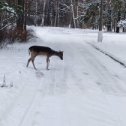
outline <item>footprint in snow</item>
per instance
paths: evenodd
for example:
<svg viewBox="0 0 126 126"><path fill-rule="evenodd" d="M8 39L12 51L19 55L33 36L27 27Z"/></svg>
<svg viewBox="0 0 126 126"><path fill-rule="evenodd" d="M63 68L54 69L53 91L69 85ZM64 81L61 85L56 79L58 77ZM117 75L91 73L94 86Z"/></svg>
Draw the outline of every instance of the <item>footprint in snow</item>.
<svg viewBox="0 0 126 126"><path fill-rule="evenodd" d="M82 73L85 75L89 75L89 73L85 72Z"/></svg>
<svg viewBox="0 0 126 126"><path fill-rule="evenodd" d="M44 75L42 72L38 71L36 73L36 77L39 78L43 77Z"/></svg>

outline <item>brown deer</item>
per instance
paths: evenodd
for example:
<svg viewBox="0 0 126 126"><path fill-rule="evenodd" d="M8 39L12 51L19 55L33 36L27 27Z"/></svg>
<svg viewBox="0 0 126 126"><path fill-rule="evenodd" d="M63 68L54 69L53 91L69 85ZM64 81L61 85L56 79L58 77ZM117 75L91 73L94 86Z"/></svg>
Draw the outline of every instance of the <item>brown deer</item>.
<svg viewBox="0 0 126 126"><path fill-rule="evenodd" d="M63 59L63 51L57 51L50 49L52 48L41 46L31 46L29 49L29 54L31 54L31 57L28 59L27 66L28 67L30 61L32 61L33 66L36 71L36 68L34 63L35 57L39 55L46 56L47 58L46 59L47 65L46 69L49 70L48 68L49 66L50 59L48 59L52 56L58 56L62 61Z"/></svg>

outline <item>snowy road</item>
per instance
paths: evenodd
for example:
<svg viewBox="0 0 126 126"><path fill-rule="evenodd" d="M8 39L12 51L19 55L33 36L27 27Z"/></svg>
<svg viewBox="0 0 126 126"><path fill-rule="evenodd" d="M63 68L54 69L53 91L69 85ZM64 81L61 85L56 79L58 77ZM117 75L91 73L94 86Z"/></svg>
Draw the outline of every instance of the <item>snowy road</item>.
<svg viewBox="0 0 126 126"><path fill-rule="evenodd" d="M93 48L89 45L85 43L82 44L78 43L55 43L55 47L56 49L60 46L63 51L64 49L64 60L62 61L55 57L51 58L50 66L50 70L46 72L45 65L45 58L38 57L35 62L36 66L39 70L35 71L30 63L30 68L25 68L26 61L28 57L27 51L28 45L24 46L23 50L18 50L13 51L9 49L6 53L4 51L0 52L6 56L1 59L7 61L6 57L8 56L11 57L13 53L12 60L7 60L11 65L10 69L7 69L5 74L9 76L15 78L14 83L16 86L13 90L17 90L14 95L14 91L11 92L13 95L11 100L6 105L2 104L3 111L1 111L0 116L0 126L64 126L125 126L126 123L124 114L122 116L122 112L126 113L126 110L123 109L125 105L124 101L126 94L126 82L125 78L118 73L117 69L123 70L124 68L112 60L108 57L102 54ZM49 43L50 47L54 45L54 43ZM5 101L12 97L5 97ZM13 74L7 72L9 71L13 71ZM3 63L1 67L5 67ZM16 61L13 64L12 61ZM19 81L20 85L18 83Z"/></svg>

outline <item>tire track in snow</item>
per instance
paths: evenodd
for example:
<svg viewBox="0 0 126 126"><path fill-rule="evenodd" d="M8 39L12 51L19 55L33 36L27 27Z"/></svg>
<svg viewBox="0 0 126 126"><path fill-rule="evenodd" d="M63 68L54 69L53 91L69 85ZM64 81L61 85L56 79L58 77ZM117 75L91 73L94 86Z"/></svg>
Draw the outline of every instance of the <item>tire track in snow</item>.
<svg viewBox="0 0 126 126"><path fill-rule="evenodd" d="M101 85L94 83L94 88L95 87L99 87L97 88L102 89L103 93L110 93L115 95L115 94L119 93L118 95L123 92L124 93L126 92L122 90L124 89L122 88L118 87L120 83L118 85L118 82L105 67L100 62L92 52L90 52L90 48L86 45L83 46L83 50L82 47L82 45L71 46L70 50L74 50L75 56L77 56L73 58L73 62L78 66L76 69L80 69L79 68L79 65L83 64L84 67L89 68L91 68L87 71L84 71L89 74L85 74L86 77L90 77L88 79L92 76L97 76L97 81L100 82ZM92 114L93 115L89 118L93 118L99 122L101 122L105 125L109 126L107 125L113 126L117 125L121 126L120 123L122 121L120 121L118 116L113 110L111 105L105 95L104 94L104 99L103 99L99 97L95 98L97 99L96 102L99 98L99 103L95 103L95 101L87 101L90 103L87 103L88 107L86 108L91 109L93 110L91 111L96 111L96 113L101 113L101 115L103 115L107 118L103 118L103 116L97 117L95 117L95 113L91 112ZM76 85L84 94L85 88L86 86L84 85L89 85L93 86L93 84L90 83L92 82L85 82L85 79L82 79L80 75L81 73L80 73L74 69L74 66L72 70L71 68L72 73L71 78L73 78L73 84ZM81 71L88 70L86 69L82 69ZM108 108L109 105L109 110L107 110ZM76 73L74 72L75 70L76 72ZM115 114L116 116L113 115ZM116 86L115 84L116 82ZM79 50L80 49L82 50ZM74 59L75 58L77 59ZM76 81L77 80L79 81ZM90 86L89 87L90 89ZM119 88L119 91L118 89Z"/></svg>
<svg viewBox="0 0 126 126"><path fill-rule="evenodd" d="M68 54L69 55L66 54L64 61L63 67L58 67L58 71L53 69L49 71L45 72L44 77L42 80L44 83L41 84L37 79L34 84L30 85L30 84L22 91L23 95L19 97L18 101L16 101L15 105L14 105L12 110L7 114L9 114L5 119L2 126L8 126L12 124L14 126L27 126L27 122L28 120L32 121L32 126L36 125L41 126L42 124L37 123L37 122L33 117L33 120L31 119L32 109L35 109L41 99L40 99L35 98L39 95L38 93L38 89L41 95L41 96L56 95L64 94L68 91L70 91L73 93L78 93L86 91L86 87L85 80L85 76L89 77L88 79L93 76L98 76L96 80L100 82L100 85L99 85L95 83L90 85L100 89L106 93L108 93L108 90L114 94L116 94L117 88L113 88L114 84L113 84L109 87L107 86L106 88L106 83L108 80L112 83L118 82L116 82L115 78L111 79L111 73L105 69L105 68L100 62L95 55L90 52L88 47L85 44L85 46L73 44L67 44L62 46L67 49L66 50ZM84 112L90 112L90 114L88 114L89 119L94 120L99 124L103 126L117 126L117 124L118 116L116 119L114 115L115 113L111 110L112 106L109 106L109 102L105 96L103 100L102 98L98 96L94 98L91 94L91 98L85 102L84 107L88 109L88 110ZM55 112L56 116L57 116L61 113ZM87 73L87 75L85 74L84 76L83 72ZM34 86L37 84L38 81L38 86ZM87 68L91 68L88 71ZM14 120L15 116L17 120ZM97 117L95 114L98 113ZM78 84L79 80L81 82ZM23 99L26 98L26 101ZM82 65L83 63L83 67L82 69ZM84 79L80 78L83 77ZM33 114L35 114L34 111ZM98 103L95 102L97 101Z"/></svg>
<svg viewBox="0 0 126 126"><path fill-rule="evenodd" d="M87 64L90 64L92 71L93 69L95 73L93 74L97 74L94 76L98 76L97 79L98 77L96 84L97 82L97 86L98 84L100 88L101 87L102 90L109 93L109 94L120 95L126 95L126 88L124 88L124 84L125 86L124 82L113 76L105 66L101 63L100 64L100 60L97 57L97 53L91 48L87 45L87 48L86 48L82 51L85 56L86 61L89 63ZM85 51L87 52L89 52L85 55ZM95 53L96 55L93 54Z"/></svg>
<svg viewBox="0 0 126 126"><path fill-rule="evenodd" d="M45 83L39 87L39 93L37 93L37 98L39 99L35 99L33 104L32 105L29 109L29 110L26 114L21 122L22 123L18 126L27 126L28 124L32 126L37 125L42 125L38 123L36 119L38 118L35 116L40 116L40 115L42 116L40 111L42 110L36 110L37 106L41 108L41 106L38 106L40 101L40 95L42 99L45 97L51 96L55 96L59 95L58 96L66 93L68 89L67 88L67 80L66 82L68 74L68 72L67 74L68 70L67 67L61 67L61 69L58 68L58 70L56 69L50 69L49 71L45 71L44 77L42 81ZM56 111L55 116L59 117L59 113L57 112ZM40 114L37 114L38 113Z"/></svg>
<svg viewBox="0 0 126 126"><path fill-rule="evenodd" d="M21 94L16 98L18 98L15 102L14 100L15 104L12 106L11 110L7 113L5 115L1 122L1 126L9 126L10 124L16 126L21 126L25 118L25 117L29 111L35 99L40 84L35 85L37 84L36 83L33 85L27 84L26 85L24 89L22 90ZM34 82L30 83L32 84Z"/></svg>
<svg viewBox="0 0 126 126"><path fill-rule="evenodd" d="M104 51L98 47L90 43L87 43L90 45L95 49L100 52L107 56L113 60L121 65L126 68L126 64L119 60L117 59L119 58L114 58L116 57L112 56L112 54L110 54Z"/></svg>

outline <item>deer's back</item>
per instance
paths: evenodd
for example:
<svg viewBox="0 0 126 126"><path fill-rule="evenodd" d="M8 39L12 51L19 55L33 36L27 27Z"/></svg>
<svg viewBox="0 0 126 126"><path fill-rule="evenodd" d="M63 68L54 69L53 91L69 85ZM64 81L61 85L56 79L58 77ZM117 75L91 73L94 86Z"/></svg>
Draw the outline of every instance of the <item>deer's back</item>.
<svg viewBox="0 0 126 126"><path fill-rule="evenodd" d="M52 51L52 49L48 47L42 46L32 46L28 49L32 52L41 53L51 53Z"/></svg>

